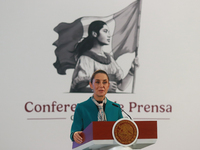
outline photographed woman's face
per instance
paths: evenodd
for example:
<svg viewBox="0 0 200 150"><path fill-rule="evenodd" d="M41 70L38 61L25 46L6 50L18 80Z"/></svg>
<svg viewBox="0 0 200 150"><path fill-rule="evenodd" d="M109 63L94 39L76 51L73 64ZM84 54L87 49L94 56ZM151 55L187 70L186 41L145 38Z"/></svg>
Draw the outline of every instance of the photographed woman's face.
<svg viewBox="0 0 200 150"><path fill-rule="evenodd" d="M98 35L97 40L101 43L105 45L109 45L110 43L110 33L109 29L107 25L104 25L103 28L101 28L99 32L99 37Z"/></svg>
<svg viewBox="0 0 200 150"><path fill-rule="evenodd" d="M106 94L109 88L110 83L109 82L107 75L103 73L97 73L94 78L92 82L91 84L90 82L90 86L94 93L94 97L97 101L98 100L105 97Z"/></svg>

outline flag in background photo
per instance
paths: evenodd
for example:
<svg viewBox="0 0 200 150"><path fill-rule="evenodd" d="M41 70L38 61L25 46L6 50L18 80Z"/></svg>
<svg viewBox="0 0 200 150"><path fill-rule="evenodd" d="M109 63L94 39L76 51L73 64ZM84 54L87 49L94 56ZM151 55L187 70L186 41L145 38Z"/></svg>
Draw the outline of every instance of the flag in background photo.
<svg viewBox="0 0 200 150"><path fill-rule="evenodd" d="M52 44L57 47L55 51L56 59L54 66L59 74L64 75L66 70L71 68L75 68L76 62L74 55L74 51L75 45L85 37L87 37L88 27L90 23L96 20L101 20L107 23L110 30L111 36L111 44L107 48L108 50L115 60L120 56L126 53L133 53L137 50L138 44L138 37L140 9L140 0L136 0L128 6L122 10L109 16L105 17L96 17L92 16L86 17L82 17L76 20L72 23L61 23L57 25L53 30L58 33L59 36L57 41Z"/></svg>

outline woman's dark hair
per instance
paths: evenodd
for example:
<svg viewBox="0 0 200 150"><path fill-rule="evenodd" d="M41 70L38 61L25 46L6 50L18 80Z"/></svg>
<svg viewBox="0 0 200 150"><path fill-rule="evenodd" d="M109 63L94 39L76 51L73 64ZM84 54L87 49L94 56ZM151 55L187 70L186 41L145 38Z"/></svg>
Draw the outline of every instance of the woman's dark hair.
<svg viewBox="0 0 200 150"><path fill-rule="evenodd" d="M109 78L107 73L103 70L96 70L92 75L90 82L92 83L93 79L94 79L96 74L101 73L105 74L107 77L109 82Z"/></svg>
<svg viewBox="0 0 200 150"><path fill-rule="evenodd" d="M90 24L88 30L88 36L81 41L81 42L76 45L75 51L75 55L77 59L85 52L91 49L94 45L93 46L94 42L94 38L92 34L93 31L97 33L97 36L99 36L99 32L101 28L103 28L104 25L106 25L106 23L102 21L98 20L99 21L95 21Z"/></svg>

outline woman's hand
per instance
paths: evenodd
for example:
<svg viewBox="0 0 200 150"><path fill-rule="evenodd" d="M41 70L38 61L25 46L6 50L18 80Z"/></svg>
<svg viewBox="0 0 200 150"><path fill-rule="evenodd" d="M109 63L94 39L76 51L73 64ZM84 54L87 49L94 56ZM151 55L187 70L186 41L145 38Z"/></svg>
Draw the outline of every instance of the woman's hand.
<svg viewBox="0 0 200 150"><path fill-rule="evenodd" d="M131 65L131 67L128 73L130 76L134 76L136 67L139 67L139 61L138 57L135 57Z"/></svg>
<svg viewBox="0 0 200 150"><path fill-rule="evenodd" d="M131 68L134 67L132 68L136 67L139 67L139 58L137 57L135 57L132 63Z"/></svg>
<svg viewBox="0 0 200 150"><path fill-rule="evenodd" d="M81 144L83 142L83 138L81 137L82 131L78 131L74 133L73 138L76 143Z"/></svg>
<svg viewBox="0 0 200 150"><path fill-rule="evenodd" d="M138 66L139 68L139 61L138 57L135 57L131 65L130 71L129 69L127 76L126 74L125 78L123 78L121 83L118 85L118 89L122 91L124 91L128 86L131 82L133 78L134 75L135 77L135 71Z"/></svg>
<svg viewBox="0 0 200 150"><path fill-rule="evenodd" d="M108 92L116 92L117 87L117 83L114 81L110 81L110 84Z"/></svg>

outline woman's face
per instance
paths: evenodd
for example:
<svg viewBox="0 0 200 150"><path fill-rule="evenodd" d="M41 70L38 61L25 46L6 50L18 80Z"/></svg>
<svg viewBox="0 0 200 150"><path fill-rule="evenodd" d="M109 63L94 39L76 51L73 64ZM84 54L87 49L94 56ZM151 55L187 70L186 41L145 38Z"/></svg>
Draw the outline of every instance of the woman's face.
<svg viewBox="0 0 200 150"><path fill-rule="evenodd" d="M109 45L110 43L110 36L111 38L110 33L108 26L106 25L104 25L103 28L101 28L99 32L99 36L97 38L98 41L104 45Z"/></svg>
<svg viewBox="0 0 200 150"><path fill-rule="evenodd" d="M103 73L97 73L94 78L92 82L92 84L90 81L90 86L94 93L94 98L97 100L102 100L104 99L107 92L109 88L110 83L109 82L107 75Z"/></svg>

